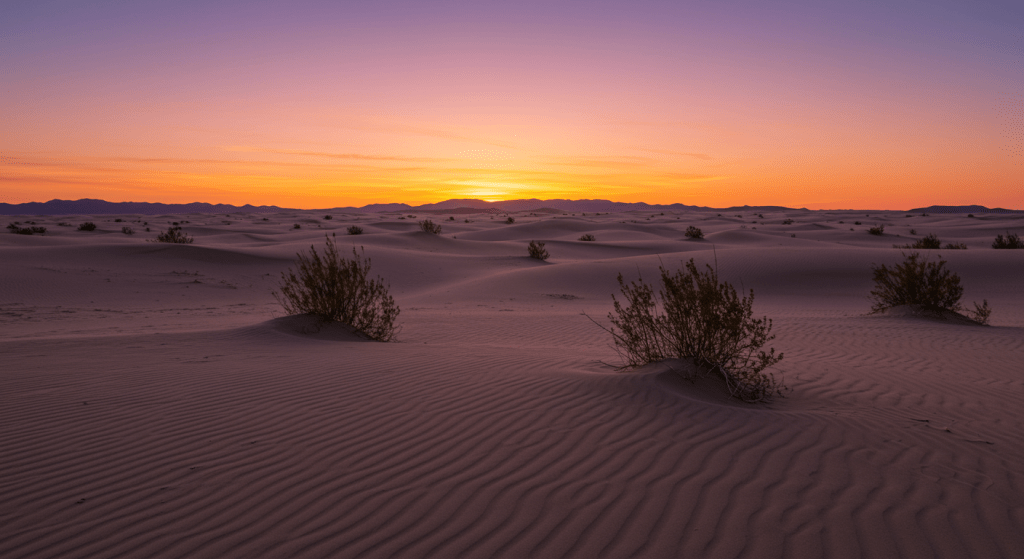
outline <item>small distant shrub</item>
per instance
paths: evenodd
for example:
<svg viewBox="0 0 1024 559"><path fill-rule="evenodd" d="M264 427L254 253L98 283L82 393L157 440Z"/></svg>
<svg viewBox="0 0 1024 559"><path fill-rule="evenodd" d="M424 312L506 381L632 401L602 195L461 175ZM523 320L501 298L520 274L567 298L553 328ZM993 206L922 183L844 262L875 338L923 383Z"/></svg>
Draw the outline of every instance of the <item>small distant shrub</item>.
<svg viewBox="0 0 1024 559"><path fill-rule="evenodd" d="M451 216L447 219L450 221L455 221L455 220L454 216Z"/></svg>
<svg viewBox="0 0 1024 559"><path fill-rule="evenodd" d="M869 228L868 232L872 235L880 236L884 234L884 225L880 225Z"/></svg>
<svg viewBox="0 0 1024 559"><path fill-rule="evenodd" d="M507 224L511 224L515 223L515 219L511 216L507 218L506 221Z"/></svg>
<svg viewBox="0 0 1024 559"><path fill-rule="evenodd" d="M264 218L263 216L262 221L269 221L269 218L265 217Z"/></svg>
<svg viewBox="0 0 1024 559"><path fill-rule="evenodd" d="M935 234L927 234L924 238L920 239L914 243L902 248L921 249L937 249L941 248L941 242Z"/></svg>
<svg viewBox="0 0 1024 559"><path fill-rule="evenodd" d="M956 243L947 243L944 248L947 250L966 250L967 248L966 244L961 242Z"/></svg>
<svg viewBox="0 0 1024 559"><path fill-rule="evenodd" d="M116 223L120 223L123 222L123 219L119 218L117 218L113 221Z"/></svg>
<svg viewBox="0 0 1024 559"><path fill-rule="evenodd" d="M419 225L422 231L435 235L440 234L442 230L442 225L433 223L431 220L428 219L421 221L420 220Z"/></svg>
<svg viewBox="0 0 1024 559"><path fill-rule="evenodd" d="M341 322L351 326L368 337L380 341L391 341L400 330L394 324L400 311L383 280L379 276L375 279L369 279L370 261L354 249L352 259L340 258L333 236L327 236L327 246L321 255L312 245L308 254L298 253L297 269L283 273L279 291L272 293L288 314L309 313L326 322Z"/></svg>
<svg viewBox="0 0 1024 559"><path fill-rule="evenodd" d="M157 238L154 240L157 242L183 244L191 244L195 240L190 236L184 233L183 233L180 226L171 226L166 232L158 233Z"/></svg>
<svg viewBox="0 0 1024 559"><path fill-rule="evenodd" d="M293 226L293 229L301 229L301 225L297 223L296 222Z"/></svg>
<svg viewBox="0 0 1024 559"><path fill-rule="evenodd" d="M856 225L860 225L863 224L859 221L855 221L854 224Z"/></svg>
<svg viewBox="0 0 1024 559"><path fill-rule="evenodd" d="M879 312L900 305L916 305L933 312L949 311L956 312L965 312L973 319L985 325L991 312L986 299L972 311L965 308L960 303L963 293L960 277L956 274L945 268L946 261L931 262L921 258L920 254L915 252L908 255L904 254L904 261L890 268L883 264L879 266L872 266L875 287L869 295L873 301L872 312Z"/></svg>
<svg viewBox="0 0 1024 559"><path fill-rule="evenodd" d="M973 215L975 214L968 214L968 216L966 217L972 218L976 217Z"/></svg>
<svg viewBox="0 0 1024 559"><path fill-rule="evenodd" d="M684 234L686 238L697 239L703 239L704 235L700 228L693 226L688 226Z"/></svg>
<svg viewBox="0 0 1024 559"><path fill-rule="evenodd" d="M595 241L596 239L594 235L590 234L585 234L578 238L579 241Z"/></svg>
<svg viewBox="0 0 1024 559"><path fill-rule="evenodd" d="M916 235L917 234L916 229L911 229L909 233L912 235Z"/></svg>
<svg viewBox="0 0 1024 559"><path fill-rule="evenodd" d="M1024 241L1021 240L1017 234L1006 233L1008 234L1005 238L1002 234L998 234L992 244L992 248L999 249L1024 249Z"/></svg>
<svg viewBox="0 0 1024 559"><path fill-rule="evenodd" d="M794 234L791 234L791 237L795 238L796 236L795 232Z"/></svg>
<svg viewBox="0 0 1024 559"><path fill-rule="evenodd" d="M325 215L323 219L326 220L330 220L332 219L332 215Z"/></svg>
<svg viewBox="0 0 1024 559"><path fill-rule="evenodd" d="M363 229L361 227L354 225L347 227L347 231L349 235L358 235L363 233Z"/></svg>
<svg viewBox="0 0 1024 559"><path fill-rule="evenodd" d="M146 232L150 232L150 228L148 227L146 227L145 230Z"/></svg>
<svg viewBox="0 0 1024 559"><path fill-rule="evenodd" d="M752 312L754 293L740 298L731 284L719 281L716 271L709 266L702 273L690 259L684 269L672 273L660 267L662 288L656 295L653 287L644 283L642 278L627 285L620 273L617 277L625 305L613 295L614 313L607 314L613 327L604 329L612 334L616 349L625 362L625 367L634 367L671 357L691 360L707 374L720 374L732 396L748 402L766 401L781 394L784 385L763 370L780 362L784 354L776 355L773 347L764 352L761 348L775 337L771 335L772 321L766 317L754 320Z"/></svg>
<svg viewBox="0 0 1024 559"><path fill-rule="evenodd" d="M794 220L792 219L786 219L781 223L784 225L789 225L794 223Z"/></svg>
<svg viewBox="0 0 1024 559"><path fill-rule="evenodd" d="M549 254L545 248L545 243L531 240L530 244L528 246L529 257L541 260L545 260L549 258Z"/></svg>
<svg viewBox="0 0 1024 559"><path fill-rule="evenodd" d="M123 226L121 230L123 234L130 235L134 234L134 230L131 227L127 226Z"/></svg>
<svg viewBox="0 0 1024 559"><path fill-rule="evenodd" d="M7 227L12 233L25 235L40 234L45 234L47 227L41 226L19 227L18 222L10 223ZM26 222L32 224L36 222Z"/></svg>
<svg viewBox="0 0 1024 559"><path fill-rule="evenodd" d="M466 223L470 223L470 221L467 217L466 219L464 219L465 224Z"/></svg>
<svg viewBox="0 0 1024 559"><path fill-rule="evenodd" d="M71 227L74 225L68 222L60 222L56 225L66 227Z"/></svg>
<svg viewBox="0 0 1024 559"><path fill-rule="evenodd" d="M96 225L92 222L84 222L79 225L78 228L79 231L93 231L96 229Z"/></svg>

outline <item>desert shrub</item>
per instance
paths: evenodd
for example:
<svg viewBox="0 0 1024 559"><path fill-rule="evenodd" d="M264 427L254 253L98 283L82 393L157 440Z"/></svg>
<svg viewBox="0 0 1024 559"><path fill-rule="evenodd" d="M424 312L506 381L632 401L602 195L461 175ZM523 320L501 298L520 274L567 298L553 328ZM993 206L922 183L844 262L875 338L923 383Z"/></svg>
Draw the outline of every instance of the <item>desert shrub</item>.
<svg viewBox="0 0 1024 559"><path fill-rule="evenodd" d="M332 219L332 215L325 215L323 219L326 220L330 220Z"/></svg>
<svg viewBox="0 0 1024 559"><path fill-rule="evenodd" d="M74 225L68 222L60 222L59 221L58 226L68 227L72 227Z"/></svg>
<svg viewBox="0 0 1024 559"><path fill-rule="evenodd" d="M947 243L944 248L947 250L966 250L967 248L966 244L961 242L955 243Z"/></svg>
<svg viewBox="0 0 1024 559"><path fill-rule="evenodd" d="M731 284L719 281L716 271L709 266L702 273L691 258L684 268L673 273L660 266L662 289L658 293L641 279L626 284L621 273L617 277L624 301L620 302L613 294L614 312L607 314L613 327L604 329L612 334L615 346L627 367L635 367L670 357L691 360L707 374L720 374L732 396L748 402L766 401L781 393L783 386L766 368L778 363L783 357L772 348L765 352L762 347L775 337L771 335L772 321L766 317L755 319L752 312L754 294L740 298Z"/></svg>
<svg viewBox="0 0 1024 559"><path fill-rule="evenodd" d="M1006 233L1008 235L1004 238L1003 234L998 234L992 244L992 248L999 249L1024 249L1024 241L1021 240L1017 234Z"/></svg>
<svg viewBox="0 0 1024 559"><path fill-rule="evenodd" d="M116 223L120 223L123 222L123 219L121 218L117 218L113 221Z"/></svg>
<svg viewBox="0 0 1024 559"><path fill-rule="evenodd" d="M184 233L183 233L180 226L172 226L165 232L159 233L154 241L158 242L184 244L191 244L195 240L190 236Z"/></svg>
<svg viewBox="0 0 1024 559"><path fill-rule="evenodd" d="M371 261L353 247L353 258L341 258L333 236L326 236L327 244L321 255L312 245L308 254L298 253L297 269L282 273L282 283L274 296L289 314L309 313L326 322L341 322L349 325L369 338L381 341L391 341L398 332L395 321L400 312L383 280L378 276L375 280L368 277Z"/></svg>
<svg viewBox="0 0 1024 559"><path fill-rule="evenodd" d="M873 301L872 312L879 312L900 305L917 305L926 310L938 313L944 311L965 312L975 320L983 324L987 322L991 312L986 299L980 306L975 303L975 309L971 311L962 306L960 302L963 295L960 276L945 268L946 261L931 262L921 258L920 254L915 252L908 255L904 254L904 261L890 268L883 264L872 268L875 286L869 295Z"/></svg>
<svg viewBox="0 0 1024 559"><path fill-rule="evenodd" d="M451 216L447 219L450 221L455 221L455 220L454 216Z"/></svg>
<svg viewBox="0 0 1024 559"><path fill-rule="evenodd" d="M917 233L915 229L912 229L908 232L912 235L916 235Z"/></svg>
<svg viewBox="0 0 1024 559"><path fill-rule="evenodd" d="M47 227L41 226L20 227L17 222L13 223L10 223L7 227L12 233L25 235L40 234L45 234ZM33 225L35 222L26 222Z"/></svg>
<svg viewBox="0 0 1024 559"><path fill-rule="evenodd" d="M134 234L134 230L131 227L127 226L123 226L121 230L123 234L131 235Z"/></svg>
<svg viewBox="0 0 1024 559"><path fill-rule="evenodd" d="M363 229L360 227L356 225L352 225L347 228L347 230L348 234L353 235L358 235L363 233Z"/></svg>
<svg viewBox="0 0 1024 559"><path fill-rule="evenodd" d="M688 226L684 234L687 238L696 239L703 239L704 235L702 231L698 227L692 226Z"/></svg>
<svg viewBox="0 0 1024 559"><path fill-rule="evenodd" d="M911 244L899 245L893 245L893 248L914 249L943 249L941 241L935 234L928 234L923 238L918 240ZM954 243L947 243L946 248L949 249L957 249L961 248L966 249L966 245L962 243L952 244Z"/></svg>
<svg viewBox="0 0 1024 559"><path fill-rule="evenodd" d="M793 224L795 220L791 219L785 219L782 223L782 224L787 225Z"/></svg>
<svg viewBox="0 0 1024 559"><path fill-rule="evenodd" d="M301 225L297 223L296 222L293 226L293 229L301 229Z"/></svg>
<svg viewBox="0 0 1024 559"><path fill-rule="evenodd" d="M910 245L904 248L919 249L937 249L941 248L941 242L935 234L929 234Z"/></svg>
<svg viewBox="0 0 1024 559"><path fill-rule="evenodd" d="M528 246L529 257L541 260L545 260L549 258L549 254L545 248L545 243L531 240Z"/></svg>
<svg viewBox="0 0 1024 559"><path fill-rule="evenodd" d="M84 222L79 225L78 228L79 231L93 231L96 229L96 225L92 222Z"/></svg>
<svg viewBox="0 0 1024 559"><path fill-rule="evenodd" d="M506 223L509 224L513 224L515 223L515 219L513 217L509 216L506 220Z"/></svg>
<svg viewBox="0 0 1024 559"><path fill-rule="evenodd" d="M856 225L860 225L863 224L859 221L855 221L854 224Z"/></svg>
<svg viewBox="0 0 1024 559"><path fill-rule="evenodd" d="M869 234L874 235L880 236L884 234L884 225L879 225L869 228L869 231L868 229Z"/></svg>
<svg viewBox="0 0 1024 559"><path fill-rule="evenodd" d="M437 235L441 233L443 227L439 224L434 224L431 220L427 219L419 222L420 227L424 232Z"/></svg>
<svg viewBox="0 0 1024 559"><path fill-rule="evenodd" d="M578 238L579 241L595 241L596 239L594 235L590 234L585 234Z"/></svg>

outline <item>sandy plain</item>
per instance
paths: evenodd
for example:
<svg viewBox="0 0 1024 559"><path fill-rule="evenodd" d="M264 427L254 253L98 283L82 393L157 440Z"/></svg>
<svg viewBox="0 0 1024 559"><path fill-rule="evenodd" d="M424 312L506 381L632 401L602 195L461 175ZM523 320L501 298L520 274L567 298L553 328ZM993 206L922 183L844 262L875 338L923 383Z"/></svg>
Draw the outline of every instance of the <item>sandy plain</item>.
<svg viewBox="0 0 1024 559"><path fill-rule="evenodd" d="M518 212L513 225L492 214L336 214L328 221L319 213L11 217L48 227L46 235L0 235L0 557L1020 557L1024 537L1024 251L989 249L996 233L1024 232L1022 215L909 215L903 212L793 212L610 213ZM755 312L774 319L774 347L786 355L775 371L791 390L769 405L745 405L673 375L670 361L623 373L609 337L583 314L605 321L618 273L654 281L660 263L673 268L688 258L718 265L720 277L756 294ZM286 318L271 294L298 251L322 245L324 233L337 233L341 247L363 246L401 308L402 330L394 344L364 341L334 327L306 334L301 320ZM871 264L898 262L900 245L928 233L969 248L937 251L963 279L966 302L987 299L995 311L988 327L918 317L870 315ZM146 242L175 221L196 241L182 246ZM545 241L552 257L545 263L526 257L529 240ZM444 225L439 237L419 231L416 221L427 217ZM705 240L685 239L688 224L702 228ZM56 224L96 222L94 233ZM868 235L868 226L885 224L885 236ZM357 237L344 234L355 223L366 231Z"/></svg>

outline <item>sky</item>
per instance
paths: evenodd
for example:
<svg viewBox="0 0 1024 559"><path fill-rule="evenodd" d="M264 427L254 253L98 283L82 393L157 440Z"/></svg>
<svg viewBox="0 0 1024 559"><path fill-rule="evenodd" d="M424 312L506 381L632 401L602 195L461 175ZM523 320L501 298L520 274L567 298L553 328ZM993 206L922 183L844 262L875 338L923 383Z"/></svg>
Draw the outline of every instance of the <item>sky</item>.
<svg viewBox="0 0 1024 559"><path fill-rule="evenodd" d="M417 204L456 198L484 199L561 198L710 206L777 205L815 209L906 209L934 204L975 204L1024 210L1024 2L958 1L598 2L404 2L30 1L6 0L0 20L0 203L95 198L111 201L250 204L312 209L394 202Z"/></svg>

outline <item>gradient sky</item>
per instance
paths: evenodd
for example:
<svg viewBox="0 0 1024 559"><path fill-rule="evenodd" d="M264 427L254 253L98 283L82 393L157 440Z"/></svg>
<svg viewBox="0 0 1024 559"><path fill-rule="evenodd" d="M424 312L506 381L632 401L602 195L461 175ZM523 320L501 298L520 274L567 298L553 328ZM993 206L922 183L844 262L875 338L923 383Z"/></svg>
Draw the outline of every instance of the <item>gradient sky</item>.
<svg viewBox="0 0 1024 559"><path fill-rule="evenodd" d="M90 198L117 201L247 203L314 209L382 202L426 203L453 198L600 198L627 202L891 209L937 204L978 204L1024 209L1024 2L951 1L795 2L252 2L40 1L5 1L0 20L0 203Z"/></svg>

